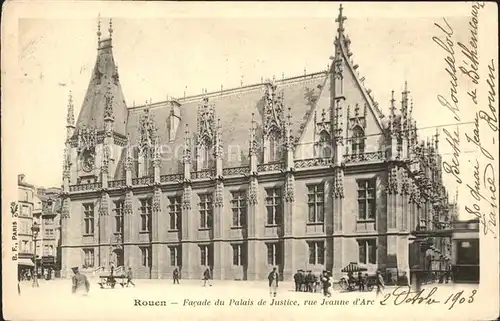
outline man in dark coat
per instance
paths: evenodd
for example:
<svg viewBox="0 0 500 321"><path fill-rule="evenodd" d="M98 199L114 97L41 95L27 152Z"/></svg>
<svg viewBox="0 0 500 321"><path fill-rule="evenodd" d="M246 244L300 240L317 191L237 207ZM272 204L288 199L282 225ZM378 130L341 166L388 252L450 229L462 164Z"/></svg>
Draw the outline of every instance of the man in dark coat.
<svg viewBox="0 0 500 321"><path fill-rule="evenodd" d="M90 287L90 284L86 276L80 273L78 267L73 267L72 270L74 274L72 278L72 293L76 293L78 292L84 294L82 295L87 295L89 291Z"/></svg>
<svg viewBox="0 0 500 321"><path fill-rule="evenodd" d="M276 297L278 284L278 280L279 276L277 270L276 272L276 268L272 268L274 269L269 273L268 278L270 291L270 295Z"/></svg>
<svg viewBox="0 0 500 321"><path fill-rule="evenodd" d="M328 289L330 285L329 282L329 276L327 271L323 271L323 272L321 276L321 280L323 288L323 295L326 296L328 295Z"/></svg>
<svg viewBox="0 0 500 321"><path fill-rule="evenodd" d="M179 271L177 267L176 267L173 272L173 284L179 284Z"/></svg>
<svg viewBox="0 0 500 321"><path fill-rule="evenodd" d="M309 270L307 275L306 277L307 287L307 291L309 292L313 292L313 285L315 281L315 279L314 275L313 275L311 270Z"/></svg>
<svg viewBox="0 0 500 321"><path fill-rule="evenodd" d="M208 281L209 286L212 286L211 282L210 284L211 274L209 268L206 268L205 272L204 270L203 278L204 282L203 286L207 286L206 285Z"/></svg>
<svg viewBox="0 0 500 321"><path fill-rule="evenodd" d="M129 284L132 284L135 288L135 284L132 281L133 275L132 270L129 266L129 268L126 275L127 279L127 283L126 285L128 288Z"/></svg>
<svg viewBox="0 0 500 321"><path fill-rule="evenodd" d="M375 273L377 274L376 281L376 285L377 289L376 293L377 297L379 294L383 294L382 290L385 286L383 278L379 270Z"/></svg>
<svg viewBox="0 0 500 321"><path fill-rule="evenodd" d="M296 270L298 271L294 274L295 290L297 292L301 291L300 290L301 284L301 277L300 270Z"/></svg>
<svg viewBox="0 0 500 321"><path fill-rule="evenodd" d="M358 272L358 287L360 292L364 291L365 287L364 284L364 280L361 272Z"/></svg>

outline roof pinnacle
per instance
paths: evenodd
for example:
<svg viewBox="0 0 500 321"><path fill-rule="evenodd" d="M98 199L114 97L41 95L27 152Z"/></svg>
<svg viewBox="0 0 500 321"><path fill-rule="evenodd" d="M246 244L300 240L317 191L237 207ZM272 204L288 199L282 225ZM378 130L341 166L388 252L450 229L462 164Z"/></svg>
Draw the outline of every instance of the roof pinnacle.
<svg viewBox="0 0 500 321"><path fill-rule="evenodd" d="M337 32L338 30L339 35L343 35L344 29L344 21L348 19L344 16L343 15L343 9L342 4L340 4L339 9L339 13L338 17L335 21L338 23L338 27Z"/></svg>
<svg viewBox="0 0 500 321"><path fill-rule="evenodd" d="M109 30L109 38L112 39L113 28L112 27L112 20L110 17L109 23L109 27L108 32Z"/></svg>
<svg viewBox="0 0 500 321"><path fill-rule="evenodd" d="M100 42L100 38L102 34L101 31L100 15L99 13L98 17L98 21L97 30L98 43Z"/></svg>

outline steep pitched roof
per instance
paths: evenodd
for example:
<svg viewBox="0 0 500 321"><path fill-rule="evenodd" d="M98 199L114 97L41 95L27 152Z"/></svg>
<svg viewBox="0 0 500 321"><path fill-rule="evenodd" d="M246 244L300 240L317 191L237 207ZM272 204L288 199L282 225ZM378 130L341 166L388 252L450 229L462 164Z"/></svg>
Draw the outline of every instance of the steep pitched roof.
<svg viewBox="0 0 500 321"><path fill-rule="evenodd" d="M75 128L75 134L78 134L79 130L84 126L94 128L98 131L104 131L104 117L106 101L106 96L109 95L113 97L112 102L112 108L114 119L114 132L125 136L128 111L126 105L119 78L117 67L114 60L112 49L111 26L109 38L98 41L98 52L94 68Z"/></svg>
<svg viewBox="0 0 500 321"><path fill-rule="evenodd" d="M182 155L186 125L193 136L197 131L198 106L201 105L204 97L209 99L210 104L214 104L216 116L220 121L222 128L222 140L224 147L223 167L230 167L244 166L248 164L248 149L250 137L250 122L252 113L254 113L256 122L257 140L262 140L262 130L266 83L239 88L178 99L177 102L181 105L180 110L181 119L174 139L170 141L168 135L168 126L170 111L170 102L161 102L129 109L127 132L131 140L131 145L137 145L140 139L140 120L146 106L157 127L157 131L163 150L161 169L161 174L169 174L181 172L182 166ZM300 134L301 128L304 124L303 118L313 107L325 78L325 72L312 74L286 79L275 82L278 92L283 91L284 95L284 105L286 109L290 108L292 113L292 134L295 138Z"/></svg>

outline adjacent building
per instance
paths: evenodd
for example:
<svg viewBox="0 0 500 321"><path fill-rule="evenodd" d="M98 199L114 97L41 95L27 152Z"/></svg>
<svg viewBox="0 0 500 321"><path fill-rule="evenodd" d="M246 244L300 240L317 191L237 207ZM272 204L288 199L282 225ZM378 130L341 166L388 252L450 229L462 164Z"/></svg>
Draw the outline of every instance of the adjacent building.
<svg viewBox="0 0 500 321"><path fill-rule="evenodd" d="M480 270L479 221L478 219L474 219L470 220L462 220L453 222L453 232L451 240L452 244L451 248L452 252L451 261L453 273L453 278L455 282L460 282L479 283L480 277Z"/></svg>
<svg viewBox="0 0 500 321"><path fill-rule="evenodd" d="M340 8L332 54L333 62L327 70L280 80L266 80L258 84L131 107L126 104L113 54L112 28L111 21L107 38L98 31L96 61L78 119L74 119L74 104L70 95L68 106L62 200L61 229L62 274L70 277L72 266L80 266L84 272L113 266L130 266L138 278L170 278L175 267L180 267L183 278L199 278L206 266L211 269L215 279L265 279L271 268L276 266L285 279L291 279L297 268L318 271L328 269L338 276L343 267L353 261L369 265L397 276L410 271L410 231L431 228L436 210L447 205L447 193L442 182L438 135L423 141L417 136L417 124L412 115L413 107L406 83L397 103L394 91L384 114L359 74L345 29L346 18Z"/></svg>
<svg viewBox="0 0 500 321"><path fill-rule="evenodd" d="M60 270L60 253L59 249L60 245L60 223L61 201L60 197L61 189L59 188L37 188L37 196L41 203L41 224L39 245L40 247L37 251L41 257L41 263L40 265L43 275L51 276L56 274L55 272Z"/></svg>
<svg viewBox="0 0 500 321"><path fill-rule="evenodd" d="M24 174L18 174L18 236L19 244L18 267L18 273L24 275L28 270L33 273L34 263L34 245L31 227L33 226L33 222L35 203L35 186L29 183L28 182Z"/></svg>

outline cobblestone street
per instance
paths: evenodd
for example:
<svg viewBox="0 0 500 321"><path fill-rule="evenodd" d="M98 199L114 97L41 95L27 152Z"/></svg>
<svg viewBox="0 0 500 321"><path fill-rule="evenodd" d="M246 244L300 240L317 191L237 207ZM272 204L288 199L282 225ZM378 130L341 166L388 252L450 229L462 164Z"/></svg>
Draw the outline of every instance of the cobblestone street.
<svg viewBox="0 0 500 321"><path fill-rule="evenodd" d="M71 280L59 279L47 281L41 279L39 288L31 288L31 282L21 283L21 295L15 299L20 306L29 302L29 308L18 311L17 319L24 319L36 317L36 319L53 319L55 310L60 319L88 318L99 319L112 317L123 318L120 316L163 319L167 317L177 319L191 316L197 320L208 320L229 317L234 313L244 318L274 315L279 319L288 316L294 319L304 319L311 315L311 311L325 310L321 317L340 313L354 317L362 311L359 307L353 308L353 302L358 298L358 304L364 303L370 309L383 309L379 302L382 297L377 300L375 290L371 292L342 292L335 288L333 296L325 301L322 293L309 293L295 292L293 282L280 282L277 298L273 301L268 292L267 281L212 281L213 286L203 287L202 280L181 280L181 285L173 285L171 280L134 280L136 287L123 288L117 284L115 289L101 289L97 283L97 278L90 278L91 290L87 297L71 294ZM451 293L463 290L470 292L476 285L435 284L439 287L435 296L443 300ZM260 299L268 301L265 306L257 305ZM385 292L392 292L396 287L386 287ZM224 306L216 305L217 299L225 302ZM426 285L426 291L435 285ZM205 309L208 305L212 309Z"/></svg>

